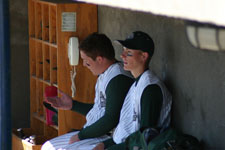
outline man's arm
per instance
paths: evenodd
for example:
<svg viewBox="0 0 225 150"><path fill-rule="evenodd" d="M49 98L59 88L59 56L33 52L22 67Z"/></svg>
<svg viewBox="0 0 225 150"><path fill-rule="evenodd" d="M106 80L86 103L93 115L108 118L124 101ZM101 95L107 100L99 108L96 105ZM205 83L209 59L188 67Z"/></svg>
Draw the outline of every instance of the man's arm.
<svg viewBox="0 0 225 150"><path fill-rule="evenodd" d="M150 127L155 128L157 127L157 125L160 115L163 99L163 97L161 89L158 85L154 84L146 87L143 92L141 99L141 117L140 128L143 129Z"/></svg>
<svg viewBox="0 0 225 150"><path fill-rule="evenodd" d="M77 112L83 115L86 115L89 110L93 107L93 104L84 103L80 102L77 101L72 99L71 97L60 90L57 91L60 93L61 97L46 97L46 101L45 102L49 103L53 107L57 109L68 110L76 111Z"/></svg>
<svg viewBox="0 0 225 150"><path fill-rule="evenodd" d="M158 85L154 84L155 85L150 85L145 88L142 94L141 99L141 114L140 129L144 129L150 127L155 128L157 127L158 119L159 119L162 105L163 97L161 90L161 89ZM126 148L131 141L132 144L132 137L131 139L129 135L125 142L118 144L116 144L108 148L108 150L121 150ZM139 136L134 134L131 135L133 136ZM137 134L139 133L137 132L136 132Z"/></svg>
<svg viewBox="0 0 225 150"><path fill-rule="evenodd" d="M119 120L120 112L122 106L126 95L130 87L134 80L124 75L119 75L115 77L114 77L109 83L106 89L106 103L105 114L97 121L93 124L87 127L80 131L78 135L80 140L89 138L98 137L108 133L110 131L116 126Z"/></svg>
<svg viewBox="0 0 225 150"><path fill-rule="evenodd" d="M71 110L79 113L85 116L87 115L87 114L93 106L94 104L85 103L79 102L75 100L73 100L72 103L72 109Z"/></svg>

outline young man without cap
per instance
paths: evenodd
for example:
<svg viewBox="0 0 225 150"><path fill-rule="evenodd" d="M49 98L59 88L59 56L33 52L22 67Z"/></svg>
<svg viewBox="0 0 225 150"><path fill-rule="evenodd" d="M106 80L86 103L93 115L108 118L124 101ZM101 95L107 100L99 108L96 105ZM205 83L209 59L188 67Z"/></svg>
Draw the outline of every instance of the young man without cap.
<svg viewBox="0 0 225 150"><path fill-rule="evenodd" d="M115 59L115 54L114 49L111 42L109 38L103 34L93 33L87 37L84 41L82 41L79 47L81 56L83 60L83 65L87 67L94 75L98 75L97 82L95 88L95 97L94 104L87 104L76 101L64 93L60 91L61 98L57 97L48 97L47 102L51 104L55 108L67 110L73 110L82 114L86 116L86 123L81 131L68 133L64 135L55 138L48 141L42 146L42 150L71 149L76 150L83 149L88 150L88 148L82 147L84 145L89 146L89 149L93 149L92 144L101 142L109 138L106 134L110 132L118 124L120 112L125 97L133 81L130 77L129 73L124 71L122 64Z"/></svg>
<svg viewBox="0 0 225 150"><path fill-rule="evenodd" d="M136 31L131 34L126 40L117 40L124 48L121 57L124 63L124 69L130 71L135 78L135 81L131 87L126 97L121 111L119 123L114 131L113 138L105 141L97 145L93 150L100 150L104 149L111 150L123 150L127 149L128 144L129 136L136 131L151 127L152 128L162 129L168 127L170 123L170 113L172 101L172 98L170 94L167 90L164 84L152 73L148 67L152 56L154 51L154 45L153 41L149 35L145 33L140 31Z"/></svg>

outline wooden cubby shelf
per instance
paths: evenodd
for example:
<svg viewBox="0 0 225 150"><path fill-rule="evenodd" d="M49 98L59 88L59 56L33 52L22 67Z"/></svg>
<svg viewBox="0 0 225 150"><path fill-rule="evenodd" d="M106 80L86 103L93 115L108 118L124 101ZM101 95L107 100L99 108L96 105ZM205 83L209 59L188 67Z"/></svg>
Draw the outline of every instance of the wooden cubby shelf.
<svg viewBox="0 0 225 150"><path fill-rule="evenodd" d="M97 32L97 6L95 5L83 3L77 3L70 0L28 0L29 30L29 53L30 75L30 124L29 133L37 135L43 139L38 145L26 146L20 149L29 150L40 150L42 144L47 140L62 134L66 133L72 129L79 129L85 124L85 118L77 113L70 111L58 110L58 126L54 125L46 125L46 109L43 104L44 98L44 91L47 86L54 86L71 96L71 83L70 72L73 67L69 65L68 55L67 51L68 47L69 38L75 36L81 41L91 33ZM88 69L83 67L81 58L76 68L77 72L76 78L74 81L77 89L76 94L73 98L79 101L91 103L94 99L94 91L96 79ZM16 150L24 144L21 139L14 134L13 137L13 150ZM74 20L74 25L70 28L66 28L69 22L64 21L63 17L68 17L68 14L74 16L74 18L69 18Z"/></svg>
<svg viewBox="0 0 225 150"><path fill-rule="evenodd" d="M50 46L51 47L57 48L57 44L51 43L49 41L45 41L38 39L34 37L31 37L29 38L40 43L42 43Z"/></svg>
<svg viewBox="0 0 225 150"><path fill-rule="evenodd" d="M33 113L32 116L33 117L42 122L46 123L46 120L44 116L40 116L36 113ZM54 125L51 125L49 126L55 129L58 130L58 126Z"/></svg>

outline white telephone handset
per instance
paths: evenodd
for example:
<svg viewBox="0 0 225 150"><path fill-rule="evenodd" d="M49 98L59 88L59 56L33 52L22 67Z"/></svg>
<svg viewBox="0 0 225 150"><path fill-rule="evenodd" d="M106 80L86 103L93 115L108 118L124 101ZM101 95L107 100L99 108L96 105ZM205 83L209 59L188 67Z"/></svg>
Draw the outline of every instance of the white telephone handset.
<svg viewBox="0 0 225 150"><path fill-rule="evenodd" d="M70 37L68 47L68 51L69 63L71 66L74 66L78 65L79 61L79 47L78 49L79 45L78 38L76 37ZM73 67L73 68L70 72L72 86L71 84L72 96L73 98L75 95L76 89L74 81L76 74L76 72L75 67Z"/></svg>
<svg viewBox="0 0 225 150"><path fill-rule="evenodd" d="M79 45L78 38L76 37L71 37L69 40L68 48L68 52L69 62L71 66L73 66L78 65L79 61L79 47L78 49Z"/></svg>

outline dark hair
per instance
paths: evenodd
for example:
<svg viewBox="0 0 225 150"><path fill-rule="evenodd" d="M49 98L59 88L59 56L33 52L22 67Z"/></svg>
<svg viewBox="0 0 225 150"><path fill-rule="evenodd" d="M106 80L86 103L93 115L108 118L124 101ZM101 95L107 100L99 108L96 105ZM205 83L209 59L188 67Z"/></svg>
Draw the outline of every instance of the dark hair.
<svg viewBox="0 0 225 150"><path fill-rule="evenodd" d="M97 56L101 56L106 58L110 60L116 59L115 58L115 53L114 49L110 40L105 34L93 33L91 34L83 40L79 46L79 49L85 53L86 55L90 57L94 60L95 60Z"/></svg>

